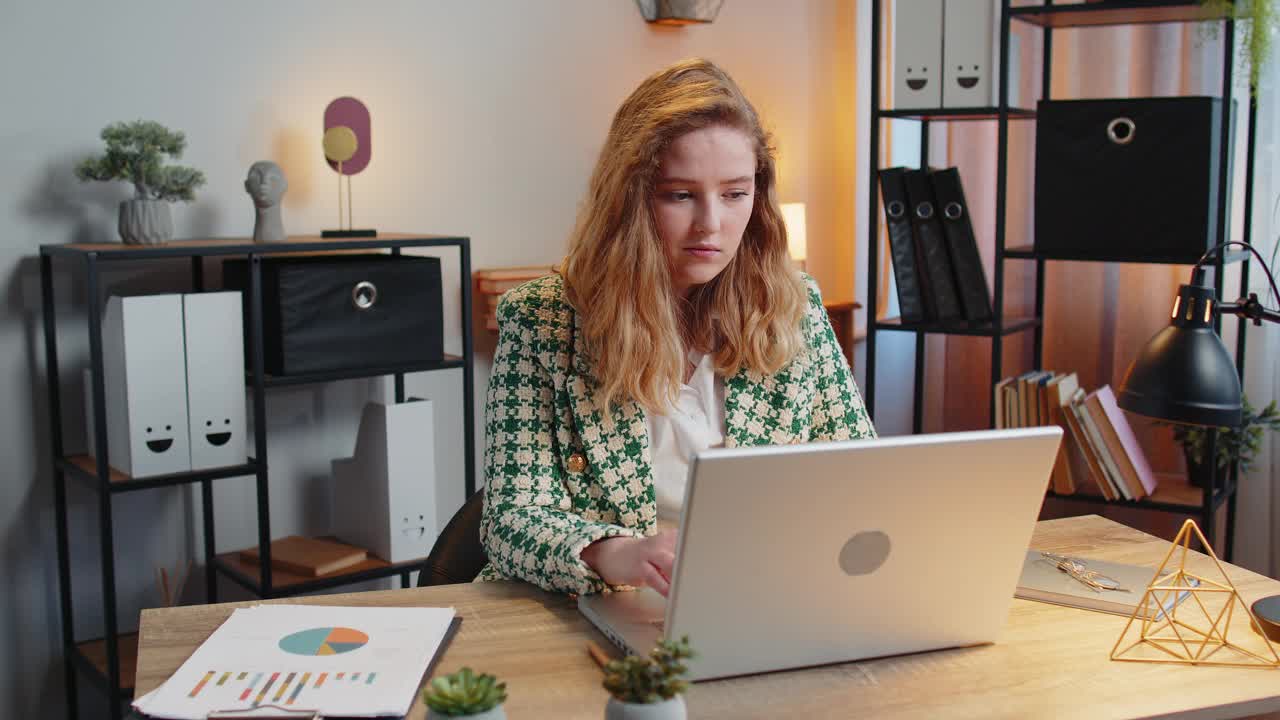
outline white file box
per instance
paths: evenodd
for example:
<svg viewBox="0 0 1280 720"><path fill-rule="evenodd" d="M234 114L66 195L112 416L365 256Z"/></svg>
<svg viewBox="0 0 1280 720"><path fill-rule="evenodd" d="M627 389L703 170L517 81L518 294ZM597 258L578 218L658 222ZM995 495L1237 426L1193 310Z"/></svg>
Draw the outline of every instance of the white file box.
<svg viewBox="0 0 1280 720"><path fill-rule="evenodd" d="M384 560L394 563L426 557L437 536L433 403L428 400L412 400L401 404L368 403L364 408L353 458L332 461L334 487L333 496L333 534L344 541L364 548Z"/></svg>
<svg viewBox="0 0 1280 720"><path fill-rule="evenodd" d="M108 460L111 467L134 478L189 471L191 466L188 436L182 297L176 294L108 298L101 328L104 372L108 446ZM95 455L90 373L85 372L85 388L89 436L89 453Z"/></svg>
<svg viewBox="0 0 1280 720"><path fill-rule="evenodd" d="M999 36L1000 0L944 0L942 60L942 107L950 108L969 107L989 107L998 105ZM1017 62L1017 57L1011 54L1011 65Z"/></svg>
<svg viewBox="0 0 1280 720"><path fill-rule="evenodd" d="M185 339L185 362L191 467L194 471L246 463L247 457L246 418L242 301L241 292L188 293L182 296Z"/></svg>
<svg viewBox="0 0 1280 720"><path fill-rule="evenodd" d="M898 0L895 5L893 44L893 83L892 96L894 109L931 109L941 107L943 19L943 0Z"/></svg>

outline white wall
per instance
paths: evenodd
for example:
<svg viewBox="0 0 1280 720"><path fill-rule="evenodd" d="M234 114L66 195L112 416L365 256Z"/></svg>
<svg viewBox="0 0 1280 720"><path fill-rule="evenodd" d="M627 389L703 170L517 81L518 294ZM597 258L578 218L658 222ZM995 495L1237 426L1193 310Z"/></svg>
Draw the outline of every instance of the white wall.
<svg viewBox="0 0 1280 720"><path fill-rule="evenodd" d="M170 3L157 0L114 4L51 1L7 4L0 30L0 228L0 277L6 300L0 327L0 469L0 705L15 716L59 717L63 701L49 437L39 296L38 245L114 240L114 208L128 188L75 182L73 162L98 148L97 132L111 121L147 118L187 132L190 147L183 161L204 170L210 181L193 204L174 207L178 237L246 235L253 217L241 184L250 162L270 157L284 165L291 184L284 205L287 230L310 233L335 222L335 177L322 165L319 142L322 108L334 97L351 93L365 100L373 115L373 161L355 181L356 223L386 230L462 234L472 238L474 268L556 261L613 109L641 78L664 64L698 53L718 60L737 77L776 132L782 156L781 199L809 202L810 265L833 299L850 299L854 203L866 192L852 183L854 116L853 10L841 0L731 0L712 26L677 29L648 28L630 0L303 2ZM386 392L381 381L353 381L269 393L272 534L324 531L328 521L328 462L351 451L360 406ZM118 495L115 515L120 627L135 627L139 608L157 604L153 572L162 564L173 570L200 556L198 506L183 489ZM102 632L95 494L72 485L71 522L77 637ZM58 265L60 352L68 445L78 445L81 393L72 371L85 364L84 293L71 265ZM257 538L252 481L246 478L216 482L218 550L247 546ZM460 371L409 381L410 392L437 398L438 448L461 447L460 420L447 414L460 403ZM182 288L185 264L153 264L110 275L124 290ZM444 519L461 500L461 459L452 453L440 459ZM83 716L101 716L105 699L81 681ZM480 358L476 405L482 404L487 364ZM457 276L446 281L446 301L456 309ZM460 346L455 319L446 345Z"/></svg>

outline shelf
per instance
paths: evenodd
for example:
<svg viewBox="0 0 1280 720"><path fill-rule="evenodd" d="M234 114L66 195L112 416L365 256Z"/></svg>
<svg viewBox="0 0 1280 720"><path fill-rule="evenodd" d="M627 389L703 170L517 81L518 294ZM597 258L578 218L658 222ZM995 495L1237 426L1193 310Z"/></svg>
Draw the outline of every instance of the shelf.
<svg viewBox="0 0 1280 720"><path fill-rule="evenodd" d="M91 677L105 689L108 685L108 667L106 641L102 638L78 643L75 648L77 661L85 671L91 673ZM128 633L117 636L117 647L119 654L120 681L121 697L132 697L136 674L138 647L138 633Z"/></svg>
<svg viewBox="0 0 1280 720"><path fill-rule="evenodd" d="M935 121L969 121L992 120L998 119L1000 115L1000 108L994 107L918 109L906 109L902 110L884 109L877 111L877 116L881 118L909 119ZM1008 108L1008 119L1015 120L1035 119L1035 111L1020 108Z"/></svg>
<svg viewBox="0 0 1280 720"><path fill-rule="evenodd" d="M1203 489L1188 484L1184 476L1161 473L1158 478L1158 483L1155 494L1136 500L1108 500L1096 493L1096 488L1089 488L1094 492L1079 492L1067 495L1058 494L1050 490L1045 496L1073 502L1103 503L1110 505L1125 507L1142 508L1159 511L1197 515L1203 512ZM1228 483L1214 493L1210 505L1211 510L1215 511L1234 494L1236 488L1235 484Z"/></svg>
<svg viewBox="0 0 1280 720"><path fill-rule="evenodd" d="M272 597L310 592L368 580L395 576L402 573L420 569L426 557L393 564L371 555L364 561L338 571L318 576L306 576L272 568L272 593L263 594L260 582L260 568L258 564L240 559L239 551L218 554L215 559L215 568L243 587L261 597Z"/></svg>
<svg viewBox="0 0 1280 720"><path fill-rule="evenodd" d="M1209 12L1196 1L1144 0L1107 0L1107 2L1077 3L1047 6L1043 5L1016 7L1010 9L1010 18L1049 28L1090 27L1102 26L1184 22L1194 22L1223 19L1224 14Z"/></svg>
<svg viewBox="0 0 1280 720"><path fill-rule="evenodd" d="M1029 245L1006 248L1003 254L1005 258L1012 259L1043 260L1070 262L1098 262L1131 263L1150 265L1160 264L1167 265L1195 265L1195 260L1180 259L1176 260L1164 260L1147 258L1126 260L1058 257L1035 252L1034 247ZM1224 264L1233 264L1247 259L1252 255L1246 250L1229 250L1225 255Z"/></svg>
<svg viewBox="0 0 1280 720"><path fill-rule="evenodd" d="M1020 317L1018 318L1006 318L1004 326L998 329L993 327L991 323L968 326L961 325L947 326L931 323L916 324L912 323L903 323L900 318L890 318L873 323L873 330L920 332L932 334L993 337L999 335L1007 335L1038 326L1041 319L1030 317Z"/></svg>
<svg viewBox="0 0 1280 720"><path fill-rule="evenodd" d="M257 464L250 458L244 464L204 470L153 476L137 479L120 472L114 468L110 468L109 488L112 493L126 492L158 487L187 484L207 480L250 475L255 475L258 469ZM58 465L63 471L96 489L101 486L97 470L96 459L90 456L81 454L67 457L58 461Z"/></svg>
<svg viewBox="0 0 1280 720"><path fill-rule="evenodd" d="M282 376L264 375L264 386L268 388L328 382L338 380L374 377L405 373L427 372L437 370L463 368L464 364L462 357L446 353L441 362L379 367L365 367L324 372ZM246 370L246 382L252 387L252 373Z"/></svg>
<svg viewBox="0 0 1280 720"><path fill-rule="evenodd" d="M373 238L322 238L318 236L291 236L282 242L257 244L250 238L218 238L177 240L158 245L127 245L115 243L40 245L41 255L81 257L95 253L99 260L138 260L142 259L242 255L261 255L328 252L343 250L381 250L389 248L416 247L469 247L469 239L464 237L398 233L385 233Z"/></svg>

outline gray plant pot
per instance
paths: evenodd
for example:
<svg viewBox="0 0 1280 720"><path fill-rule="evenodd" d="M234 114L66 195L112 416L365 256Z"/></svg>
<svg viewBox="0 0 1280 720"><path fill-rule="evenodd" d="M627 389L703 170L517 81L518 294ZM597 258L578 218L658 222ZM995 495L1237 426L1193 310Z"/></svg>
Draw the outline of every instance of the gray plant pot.
<svg viewBox="0 0 1280 720"><path fill-rule="evenodd" d="M487 711L477 714L459 716L465 720L507 720L502 704ZM443 715L429 709L427 716L427 720L457 720L457 718Z"/></svg>
<svg viewBox="0 0 1280 720"><path fill-rule="evenodd" d="M166 243L173 238L174 230L169 201L160 200L144 200L134 199L125 201L120 204L118 227L119 233L124 243L134 245L152 245Z"/></svg>
<svg viewBox="0 0 1280 720"><path fill-rule="evenodd" d="M679 695L670 699L655 703L633 703L623 702L611 697L606 707L605 720L687 720L687 711L683 696Z"/></svg>

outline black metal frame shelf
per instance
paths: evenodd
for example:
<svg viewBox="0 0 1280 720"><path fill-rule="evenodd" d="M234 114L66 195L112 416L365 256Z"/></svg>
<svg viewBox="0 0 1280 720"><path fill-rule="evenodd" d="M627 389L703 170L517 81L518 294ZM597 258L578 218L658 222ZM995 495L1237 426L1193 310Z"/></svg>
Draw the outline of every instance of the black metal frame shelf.
<svg viewBox="0 0 1280 720"><path fill-rule="evenodd" d="M949 325L933 323L903 323L900 318L888 318L873 323L875 330L911 332L931 334L990 337L1007 335L1038 327L1041 321L1038 317L1008 318L1004 324L998 327L991 323L972 325Z"/></svg>
<svg viewBox="0 0 1280 720"><path fill-rule="evenodd" d="M1049 28L1096 27L1115 25L1127 25L1196 22L1223 19L1223 15L1210 13L1196 0L1108 0L1104 3L1073 3L1057 5L1052 4L1014 7L1010 9L1010 17L1027 23Z"/></svg>
<svg viewBox="0 0 1280 720"><path fill-rule="evenodd" d="M1003 378L1003 338L1015 331L1032 330L1033 369L1043 366L1045 264L1049 261L1079 262L1085 259L1050 258L1026 246L1006 247L1009 129L1011 120L1034 120L1034 112L1009 107L1009 72L1011 61L1009 37L1013 19L1041 27L1043 38L1040 66L1042 96L1051 98L1053 28L1211 20L1223 20L1222 85L1224 98L1231 95L1235 47L1234 20L1205 14L1196 0L1109 0L1105 3L1054 5L1051 0L1042 5L1012 7L1010 0L1001 0L997 104L991 108L896 110L882 108L882 8L888 3L872 0L870 132L867 301L868 325L863 395L869 414L875 415L877 335L881 332L915 332L912 432L922 433L925 339L928 334L986 336L991 341L990 388ZM995 258L992 282L993 318L988 326L964 329L933 324L903 325L899 319L877 320L877 302L880 285L880 188L877 182L883 122L896 119L919 120L920 168L929 167L929 130L931 121L990 120L997 122L994 235L986 240L994 244ZM1233 466L1217 492L1204 492L1196 505L1159 500L1113 501L1117 505L1195 515L1207 537L1214 537L1215 510L1227 505L1224 558L1232 557L1238 471ZM1005 260L1035 261L1034 308L1031 318L1004 318ZM1256 137L1256 99L1251 97L1248 116L1247 164L1244 182L1244 217L1251 217L1253 198L1253 172ZM1207 266L1212 268L1217 297L1224 297L1225 264L1241 262L1241 287L1247 287L1250 259L1247 251L1216 255ZM1236 341L1236 370L1243 379L1246 321L1238 318ZM1219 166L1227 167L1234 140L1229 123L1223 123ZM1230 203L1218 202L1217 237L1228 240ZM1094 495L1059 495L1049 492L1046 496L1075 501L1109 502ZM1217 190L1219 199L1229 196L1231 178L1222 173ZM988 393L989 417L994 418L994 395ZM1245 222L1243 241L1249 242L1250 224ZM1132 262L1160 263L1147 258L1134 258ZM1215 318L1215 330L1220 330L1220 318Z"/></svg>
<svg viewBox="0 0 1280 720"><path fill-rule="evenodd" d="M922 121L946 121L953 122L997 120L1003 114L1012 120L1027 120L1034 119L1036 114L1034 110L1018 108L977 107L973 108L943 108L898 110L882 109L875 114L880 119L904 119Z"/></svg>
<svg viewBox="0 0 1280 720"><path fill-rule="evenodd" d="M441 361L427 364L415 364L374 368L361 368L295 375L264 375L265 386L269 388L322 383L340 380L355 379L393 375L402 375L420 372L463 368L464 362L463 357L446 353ZM246 372L246 377L251 379L252 373Z"/></svg>
<svg viewBox="0 0 1280 720"><path fill-rule="evenodd" d="M292 238L281 243L257 244L242 238L181 241L155 246L104 244L43 245L40 250L46 372L50 420L60 600L69 718L77 717L76 669L83 670L113 698L128 697L132 689L121 687L120 671L122 662L117 622L112 497L118 493L199 483L201 490L207 602L217 602L217 578L220 573L261 597L279 597L398 575L404 587L421 561L391 564L374 559L355 571L279 586L272 583L266 408L267 388L381 376L394 376L394 396L397 403L405 402L404 374L462 368L463 376L464 491L467 498L475 492L475 426L470 241L464 237L385 233L377 238ZM100 273L109 264L160 259L190 259L192 293L205 291L204 259L237 256L248 258L250 281L246 296L249 367L245 382L252 401L253 452L241 465L133 479L111 469L107 452L104 374L101 328ZM399 255L406 248L456 250L460 275L462 355L446 355L440 362L276 377L265 374L261 260L270 256L365 250ZM94 447L105 449L95 458L64 453L53 266L54 260L76 262L85 288L91 379L89 391L94 414ZM104 633L98 640L76 641L74 634L67 514L67 479L68 475L98 491L98 512L102 575ZM256 580L221 561L216 553L212 480L248 476L256 478L259 564ZM97 642L105 645L105 668L99 668L80 649ZM121 704L112 702L109 716L115 720L123 716Z"/></svg>
<svg viewBox="0 0 1280 720"><path fill-rule="evenodd" d="M1144 264L1193 265L1195 261L1155 259L1144 259L1134 258L1126 260L1096 260L1084 257L1079 258L1061 257L1036 252L1033 246L1020 246L1005 249L1003 253L1004 258L1011 259L1068 262L1102 262ZM1228 265L1249 260L1250 254L1246 251L1228 251L1222 261L1224 265Z"/></svg>

